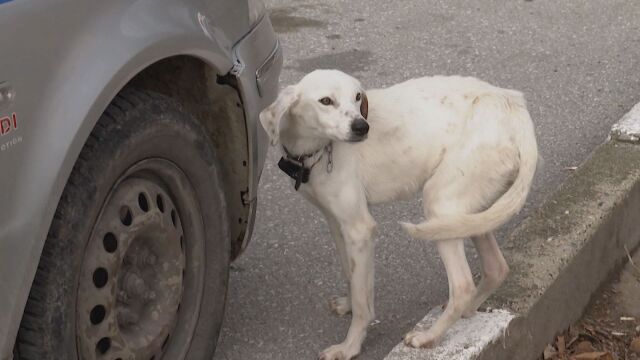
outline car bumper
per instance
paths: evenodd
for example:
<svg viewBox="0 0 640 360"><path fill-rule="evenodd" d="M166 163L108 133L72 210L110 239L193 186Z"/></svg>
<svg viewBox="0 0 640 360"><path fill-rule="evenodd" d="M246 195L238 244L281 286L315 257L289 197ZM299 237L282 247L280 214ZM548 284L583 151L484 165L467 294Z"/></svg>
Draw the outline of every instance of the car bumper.
<svg viewBox="0 0 640 360"><path fill-rule="evenodd" d="M249 194L248 199L250 203L250 214L241 249L245 249L251 237L254 223L257 203L257 190L260 177L266 157L269 142L266 133L258 121L259 113L274 101L277 95L279 86L279 78L283 62L282 50L275 32L267 15L265 15L252 30L235 45L233 50L234 58L234 66L231 73L236 76L244 107L249 147L250 169Z"/></svg>

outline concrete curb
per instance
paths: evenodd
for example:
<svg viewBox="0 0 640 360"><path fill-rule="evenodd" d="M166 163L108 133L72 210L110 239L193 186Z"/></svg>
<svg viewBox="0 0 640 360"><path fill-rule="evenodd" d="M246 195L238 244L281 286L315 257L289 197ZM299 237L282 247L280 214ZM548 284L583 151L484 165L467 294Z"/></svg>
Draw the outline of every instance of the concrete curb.
<svg viewBox="0 0 640 360"><path fill-rule="evenodd" d="M640 104L638 104L613 127L608 141L597 148L591 156L545 203L514 230L501 247L512 271L506 282L487 303L488 307L502 310L477 316L459 323L458 330L451 331L440 345L441 349L412 350L399 343L384 360L434 360L438 359L519 360L538 359L546 344L551 342L554 336L579 319L594 293L613 271L626 261L626 255L640 244L640 140ZM480 351L469 352L465 349L479 346L463 339L474 339L478 324L493 323L494 329L482 331L495 335L484 338ZM506 321L488 321L493 317L502 317L505 311L514 316ZM431 313L416 326L427 326L433 317Z"/></svg>

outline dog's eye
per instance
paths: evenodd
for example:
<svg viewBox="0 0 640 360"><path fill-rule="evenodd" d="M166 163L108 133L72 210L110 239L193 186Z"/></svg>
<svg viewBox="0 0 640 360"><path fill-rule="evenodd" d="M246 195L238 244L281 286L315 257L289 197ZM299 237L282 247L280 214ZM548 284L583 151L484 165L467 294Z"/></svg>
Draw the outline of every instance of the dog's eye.
<svg viewBox="0 0 640 360"><path fill-rule="evenodd" d="M356 101L360 101L361 99L361 93L357 93L356 97Z"/></svg>
<svg viewBox="0 0 640 360"><path fill-rule="evenodd" d="M332 105L333 103L333 101L328 97L324 97L319 100L320 103L326 106Z"/></svg>

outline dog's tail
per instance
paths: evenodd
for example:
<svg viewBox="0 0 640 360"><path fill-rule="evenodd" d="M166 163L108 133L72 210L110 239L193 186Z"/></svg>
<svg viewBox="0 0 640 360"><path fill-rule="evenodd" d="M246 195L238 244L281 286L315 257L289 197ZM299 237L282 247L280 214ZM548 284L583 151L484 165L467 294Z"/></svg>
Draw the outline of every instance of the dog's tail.
<svg viewBox="0 0 640 360"><path fill-rule="evenodd" d="M518 122L517 128L521 130L518 135L519 165L518 174L511 186L494 204L484 211L478 213L436 217L417 225L406 223L400 223L412 237L428 240L443 240L461 238L487 233L501 226L520 210L524 205L535 173L538 157L533 125L523 97L520 93L510 91L500 100L503 109L508 111L504 113L509 117L509 121ZM474 101L473 117L486 116L486 112L482 107L492 111L495 117L496 101L496 96L481 96Z"/></svg>

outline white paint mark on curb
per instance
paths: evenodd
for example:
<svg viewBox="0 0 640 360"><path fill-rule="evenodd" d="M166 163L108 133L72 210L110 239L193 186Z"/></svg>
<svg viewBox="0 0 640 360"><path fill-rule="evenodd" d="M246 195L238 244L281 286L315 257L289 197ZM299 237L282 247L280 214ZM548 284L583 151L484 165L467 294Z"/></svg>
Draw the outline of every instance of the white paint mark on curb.
<svg viewBox="0 0 640 360"><path fill-rule="evenodd" d="M610 134L610 136L614 139L622 141L636 142L640 142L640 103L638 103L626 114L616 123L612 127Z"/></svg>
<svg viewBox="0 0 640 360"><path fill-rule="evenodd" d="M402 343L398 344L383 360L469 360L477 358L484 348L501 337L506 329L510 321L514 318L513 314L505 310L494 310L489 313L479 312L472 318L459 320L447 333L441 343L432 349L416 349L406 346ZM442 312L441 307L435 307L414 328L421 330L426 330L435 322Z"/></svg>

